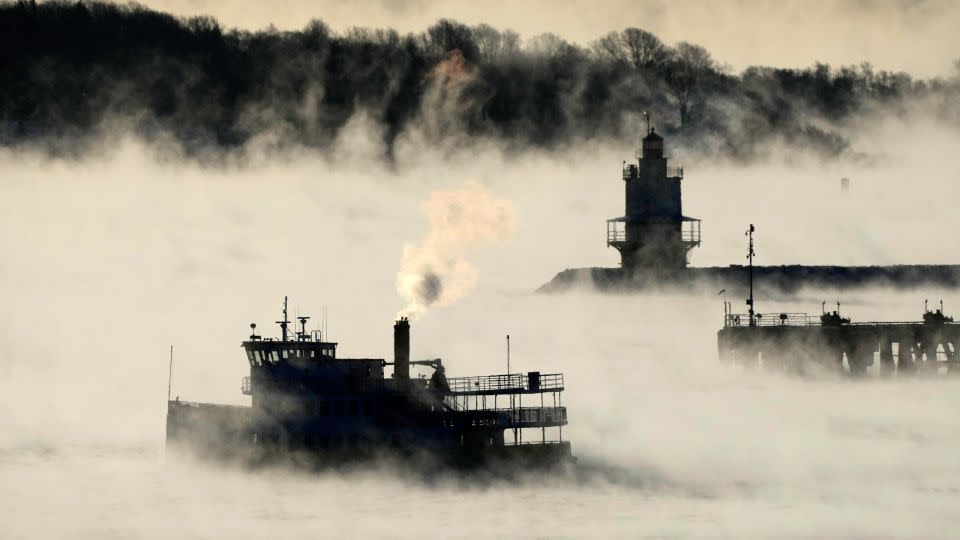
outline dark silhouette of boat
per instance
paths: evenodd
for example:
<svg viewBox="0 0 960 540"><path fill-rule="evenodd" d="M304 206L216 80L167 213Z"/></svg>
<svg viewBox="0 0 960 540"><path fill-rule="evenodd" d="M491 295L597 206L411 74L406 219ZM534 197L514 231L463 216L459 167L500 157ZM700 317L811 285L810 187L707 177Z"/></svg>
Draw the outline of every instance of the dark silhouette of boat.
<svg viewBox="0 0 960 540"><path fill-rule="evenodd" d="M256 325L251 323L252 333L242 344L251 373L242 380L241 391L253 399L250 407L168 400L166 435L169 447L185 448L204 457L241 459L250 462L288 460L312 466L336 465L380 458L403 458L461 468L498 467L536 468L574 462L569 441L563 441L563 426L567 424L567 412L561 401L565 381L562 374L533 372L447 378L442 359L410 361L410 322L403 317L394 324L394 358L391 363L379 358L338 358L337 343L323 340L322 332L306 330L307 317L299 317L300 330L290 333L284 299L284 320L278 321L282 335L276 340L256 335ZM410 377L410 366L423 366L433 370L429 377ZM384 367L392 365L392 376L387 378Z"/></svg>

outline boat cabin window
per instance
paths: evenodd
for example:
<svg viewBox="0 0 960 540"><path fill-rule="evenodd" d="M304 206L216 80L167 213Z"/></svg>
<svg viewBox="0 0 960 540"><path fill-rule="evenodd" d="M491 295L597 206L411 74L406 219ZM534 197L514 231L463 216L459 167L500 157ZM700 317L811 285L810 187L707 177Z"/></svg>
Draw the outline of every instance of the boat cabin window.
<svg viewBox="0 0 960 540"><path fill-rule="evenodd" d="M281 350L280 354L283 359L306 358L317 358L321 356L332 356L332 351L311 349L290 348Z"/></svg>

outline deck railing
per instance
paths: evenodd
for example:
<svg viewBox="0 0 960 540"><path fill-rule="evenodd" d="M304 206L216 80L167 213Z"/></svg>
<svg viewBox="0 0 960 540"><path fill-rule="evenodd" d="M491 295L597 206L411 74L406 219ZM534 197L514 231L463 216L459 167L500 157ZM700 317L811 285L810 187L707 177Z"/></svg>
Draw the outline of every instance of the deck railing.
<svg viewBox="0 0 960 540"><path fill-rule="evenodd" d="M449 378L448 382L451 394L501 394L561 391L564 385L563 374L540 374L531 378L531 374L537 372L481 376Z"/></svg>
<svg viewBox="0 0 960 540"><path fill-rule="evenodd" d="M697 244L701 244L701 229L699 220L684 221L681 231L681 238L683 242Z"/></svg>
<svg viewBox="0 0 960 540"><path fill-rule="evenodd" d="M755 320L755 326L771 327L772 326L803 326L820 325L820 320L805 313L780 313L778 314L764 314ZM731 313L726 315L724 323L724 327L737 326L750 326L749 314L745 313Z"/></svg>
<svg viewBox="0 0 960 540"><path fill-rule="evenodd" d="M626 241L626 229L624 221L614 220L607 220L607 246L615 242L622 242Z"/></svg>
<svg viewBox="0 0 960 540"><path fill-rule="evenodd" d="M763 315L756 320L755 326L762 327L791 326L823 326L821 318L804 313L771 313ZM914 326L920 327L924 325L924 321L866 321L862 322L844 322L841 326L869 327ZM730 313L725 316L723 327L749 326L749 315L745 313ZM960 322L950 322L943 323L944 326L959 326Z"/></svg>
<svg viewBox="0 0 960 540"><path fill-rule="evenodd" d="M471 426L491 426L517 428L550 427L562 426L567 424L567 416L566 407L526 407L510 409L481 409L465 411L460 411L458 415L450 417L450 423L466 422Z"/></svg>
<svg viewBox="0 0 960 540"><path fill-rule="evenodd" d="M567 424L567 418L566 407L527 407L516 409L504 409L497 411L507 416L511 423L538 425L546 425Z"/></svg>

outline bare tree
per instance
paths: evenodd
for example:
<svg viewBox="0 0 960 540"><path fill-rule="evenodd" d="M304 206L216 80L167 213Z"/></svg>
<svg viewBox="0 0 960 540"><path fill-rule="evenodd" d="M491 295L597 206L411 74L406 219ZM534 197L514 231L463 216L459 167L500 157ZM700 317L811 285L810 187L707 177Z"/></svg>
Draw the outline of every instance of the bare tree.
<svg viewBox="0 0 960 540"><path fill-rule="evenodd" d="M516 55L520 49L520 35L511 30L506 30L501 33L501 58L507 58Z"/></svg>
<svg viewBox="0 0 960 540"><path fill-rule="evenodd" d="M571 47L567 42L558 36L552 33L544 33L531 38L526 44L526 49L532 53L550 57L566 54Z"/></svg>
<svg viewBox="0 0 960 540"><path fill-rule="evenodd" d="M596 57L605 60L619 62L625 62L626 58L621 47L622 43L619 32L611 32L594 41L590 45L591 49Z"/></svg>
<svg viewBox="0 0 960 540"><path fill-rule="evenodd" d="M487 24L480 24L472 28L473 37L478 49L480 56L488 62L495 63L514 55L519 50L519 35L510 30L500 31Z"/></svg>
<svg viewBox="0 0 960 540"><path fill-rule="evenodd" d="M344 33L344 39L350 42L358 44L367 43L374 41L375 32L373 29L366 27L354 26L347 29Z"/></svg>
<svg viewBox="0 0 960 540"><path fill-rule="evenodd" d="M636 28L626 28L620 35L623 46L627 53L630 62L637 69L656 66L662 64L668 57L668 51L660 39L650 32Z"/></svg>
<svg viewBox="0 0 960 540"><path fill-rule="evenodd" d="M678 105L681 127L686 124L691 97L696 93L705 74L714 66L714 62L708 51L704 48L684 41L679 43L671 56L666 77L667 87L676 100Z"/></svg>
<svg viewBox="0 0 960 540"><path fill-rule="evenodd" d="M454 50L459 50L467 60L474 61L480 53L474 40L474 34L470 28L458 22L448 19L442 19L428 28L421 38L425 49L432 54L440 56Z"/></svg>
<svg viewBox="0 0 960 540"><path fill-rule="evenodd" d="M628 28L620 32L612 32L591 43L591 48L597 57L630 65L638 70L660 66L669 58L669 52L660 39L650 32L637 28Z"/></svg>

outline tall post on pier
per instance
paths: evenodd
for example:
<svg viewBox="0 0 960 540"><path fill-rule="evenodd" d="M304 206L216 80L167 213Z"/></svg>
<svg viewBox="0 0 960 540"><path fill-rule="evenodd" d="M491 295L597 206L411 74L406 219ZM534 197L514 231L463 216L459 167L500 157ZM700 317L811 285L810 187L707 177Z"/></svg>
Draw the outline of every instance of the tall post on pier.
<svg viewBox="0 0 960 540"><path fill-rule="evenodd" d="M173 349L173 347L171 344L169 354L168 377L168 403L171 397L172 373Z"/></svg>
<svg viewBox="0 0 960 540"><path fill-rule="evenodd" d="M750 224L747 234L749 238L748 255L749 297L747 301L749 308L749 326L756 326L755 315L753 285L753 258L755 254L754 247L753 235L755 228L753 224Z"/></svg>

